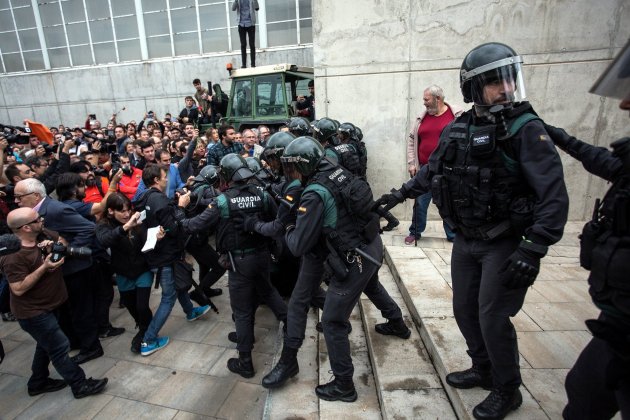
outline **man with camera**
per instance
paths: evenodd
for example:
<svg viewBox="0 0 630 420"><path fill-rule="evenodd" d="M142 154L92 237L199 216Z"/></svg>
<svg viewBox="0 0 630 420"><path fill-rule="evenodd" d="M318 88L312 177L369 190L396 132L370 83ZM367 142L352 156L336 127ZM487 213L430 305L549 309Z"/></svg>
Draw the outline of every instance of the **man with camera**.
<svg viewBox="0 0 630 420"><path fill-rule="evenodd" d="M109 187L109 180L104 176L95 176L95 168L90 163L85 160L81 160L72 164L70 167L70 172L79 174L84 181L86 185L84 203L99 203L103 200ZM99 172L100 175L103 172Z"/></svg>
<svg viewBox="0 0 630 420"><path fill-rule="evenodd" d="M68 241L69 258L63 266L63 274L68 292L70 311L61 314L61 325L74 347L80 347L80 353L72 358L76 363L80 364L102 356L103 350L98 339L97 326L94 314L94 281L93 264L91 256L91 248L94 242L94 224L84 218L71 207L47 196L44 185L38 180L30 178L18 182L15 187L15 201L21 207L27 207L35 209L41 216L45 218L44 227L57 232Z"/></svg>
<svg viewBox="0 0 630 420"><path fill-rule="evenodd" d="M70 167L70 150L74 144L73 140L65 140L62 147L57 156L53 155L53 158L50 162L46 159L42 157L34 156L26 160L25 163L31 170L35 178L41 181L45 185L47 194L51 194L54 189L59 175L69 171Z"/></svg>
<svg viewBox="0 0 630 420"><path fill-rule="evenodd" d="M132 166L128 155L119 155L118 162L114 162L112 166L112 170L118 168L122 169L123 174L118 184L118 191L124 194L131 200L135 195L142 178L142 171L134 166Z"/></svg>
<svg viewBox="0 0 630 420"><path fill-rule="evenodd" d="M21 328L34 338L37 344L32 365L32 374L28 382L28 395L34 396L44 393L57 391L69 384L75 398L81 398L102 392L108 382L108 378L98 379L86 378L84 371L68 355L70 348L68 339L60 328L58 321L59 308L66 300L68 296L60 267L64 264L66 258L54 259L52 251L53 241L44 239L43 218L32 208L21 208L13 211L8 215L8 225L20 240L22 248L16 253L3 257L0 263L9 280L12 310L18 319ZM50 378L48 367L50 361L63 379L59 380Z"/></svg>

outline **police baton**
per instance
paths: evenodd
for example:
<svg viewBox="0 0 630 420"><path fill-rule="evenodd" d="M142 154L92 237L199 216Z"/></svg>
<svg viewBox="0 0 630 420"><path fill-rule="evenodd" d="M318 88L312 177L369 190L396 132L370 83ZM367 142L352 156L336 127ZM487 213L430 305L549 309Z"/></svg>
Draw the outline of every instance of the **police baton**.
<svg viewBox="0 0 630 420"><path fill-rule="evenodd" d="M355 252L366 259L374 264L379 268L382 266L382 263L378 261L374 258L368 254L364 251L358 248L353 249L354 253Z"/></svg>

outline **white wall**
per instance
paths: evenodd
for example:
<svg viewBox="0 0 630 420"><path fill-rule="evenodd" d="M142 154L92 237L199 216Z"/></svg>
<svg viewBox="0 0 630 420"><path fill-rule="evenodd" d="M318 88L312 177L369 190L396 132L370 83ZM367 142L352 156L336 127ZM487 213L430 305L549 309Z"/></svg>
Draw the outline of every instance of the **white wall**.
<svg viewBox="0 0 630 420"><path fill-rule="evenodd" d="M380 0L319 0L314 7L314 62L316 71L317 115L355 123L363 129L369 153L369 179L377 196L407 179L405 143L410 122L421 109L423 88L435 83L444 88L446 100L464 106L459 87L458 73L463 57L474 47L485 42L496 41L508 44L524 57L528 98L540 116L550 123L564 127L579 138L604 146L627 133L628 114L617 110L618 101L601 98L586 92L630 36L630 9L627 0L562 0L503 1L411 0L386 1ZM571 201L570 219L589 218L594 198L602 195L604 183L586 173L578 162L561 152ZM411 203L394 209L398 215L409 220Z"/></svg>

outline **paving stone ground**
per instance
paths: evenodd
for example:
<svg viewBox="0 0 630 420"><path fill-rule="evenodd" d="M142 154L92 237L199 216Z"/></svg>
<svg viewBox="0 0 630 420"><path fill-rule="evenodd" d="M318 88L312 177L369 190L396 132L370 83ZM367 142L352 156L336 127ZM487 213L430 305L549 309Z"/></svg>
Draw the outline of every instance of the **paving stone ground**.
<svg viewBox="0 0 630 420"><path fill-rule="evenodd" d="M321 402L314 396L314 386L330 379L325 340L314 328L319 315L312 310L309 314L305 343L299 354L300 374L284 388L269 392L260 386L261 379L271 368L281 346L278 322L264 305L257 312L254 357L256 376L247 380L228 372L226 360L236 355L235 345L227 340L227 333L233 330L225 277L219 283L225 293L214 300L221 314L210 313L203 319L189 324L177 303L162 332L172 340L168 347L146 358L129 352L130 341L135 333L132 319L115 301L111 311L112 324L128 328L122 336L102 340L105 356L82 365L89 376L110 378L104 394L75 401L69 389L29 398L26 389L34 347L34 341L14 323L0 323L0 335L8 355L0 368L0 419L33 419L56 418L81 419L197 419L212 418L229 419L292 418L315 419L357 418L432 419L469 418L473 406L485 397L485 392L474 390L459 391L443 385L445 372L469 366L465 345L452 316L450 269L451 244L446 241L440 223L430 222L417 247L403 245L409 222L402 222L397 230L383 236L389 266L380 270L381 281L402 308L407 324L414 327L411 339L405 341L386 339L374 333L374 324L383 320L372 304L363 297L352 315L351 347L356 367L355 379L360 399L354 404ZM579 267L577 236L582 224L570 222L562 241L552 248L543 262L540 276L528 293L523 309L513 320L518 332L525 401L523 407L507 418L558 419L566 400L563 384L567 372L590 337L582 321L598 315L588 296L586 281L587 273ZM151 299L153 309L159 304L159 290L154 290ZM52 367L51 376L58 377Z"/></svg>

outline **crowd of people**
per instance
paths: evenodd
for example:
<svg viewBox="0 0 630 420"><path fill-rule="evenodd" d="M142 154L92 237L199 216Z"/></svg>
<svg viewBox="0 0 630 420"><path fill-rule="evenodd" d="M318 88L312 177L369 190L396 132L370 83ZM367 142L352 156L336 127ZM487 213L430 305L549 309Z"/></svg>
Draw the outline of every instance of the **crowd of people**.
<svg viewBox="0 0 630 420"><path fill-rule="evenodd" d="M377 333L407 340L411 334L400 309L379 281L378 272L383 260L382 232L399 225L389 210L409 197L417 199L407 245L420 239L431 198L440 211L448 241L453 241L452 264L453 308L457 324L466 342L472 367L447 374L444 381L453 388L488 388L491 393L472 410L476 419L502 419L522 404L517 335L510 318L519 312L549 247L561 239L567 218L569 201L557 146L583 162L586 169L614 183L583 233L581 264L591 271L591 295L603 314L587 324L595 336L567 377L567 418L607 418L619 410L628 415L630 368L628 356L630 323L629 288L623 274L628 266L630 139L613 142L613 152L586 144L543 122L526 100L520 56L506 44L490 43L477 46L464 59L460 74L461 93L472 108L464 112L445 103L443 90L434 84L423 91L425 110L415 122L407 142L410 181L375 200L367 179L367 150L360 127L326 117L311 121L297 115L274 132L265 126L240 130L224 124L201 135L194 124L193 97L188 97L178 120L167 114L162 121L149 111L139 124L109 122L104 130L92 115L81 129L54 128L54 140L45 146L35 133L6 132L0 140L0 160L7 180L0 205L6 228L20 240L15 252L2 257L0 265L9 284L11 312L2 310L7 322L15 319L37 342L28 391L31 396L70 386L77 399L103 390L108 380L87 378L79 365L104 354L99 339L123 333L109 322L113 274L123 304L138 326L130 350L146 357L168 345L169 337L159 334L177 300L189 321L196 321L215 307L210 299L223 291L212 287L227 270L230 302L235 328L226 339L235 342L238 356L227 360L227 369L247 379L256 374L251 355L257 306L266 304L284 328L283 348L278 362L262 380L262 387L277 388L299 373L298 352L305 337L306 315L311 305L323 311L317 329L323 333L334 379L315 388L316 395L323 400L352 402L357 399L349 340L349 316L363 292L387 320L374 326ZM615 75L601 78L595 93L621 95L623 109L630 109L630 91L614 87L629 74L612 65ZM154 312L148 302L153 281L161 287L161 300ZM198 261L199 277L193 281L186 254ZM48 378L49 360L64 380ZM201 99L213 101L195 79L194 84ZM70 348L80 349L78 355L68 357Z"/></svg>

